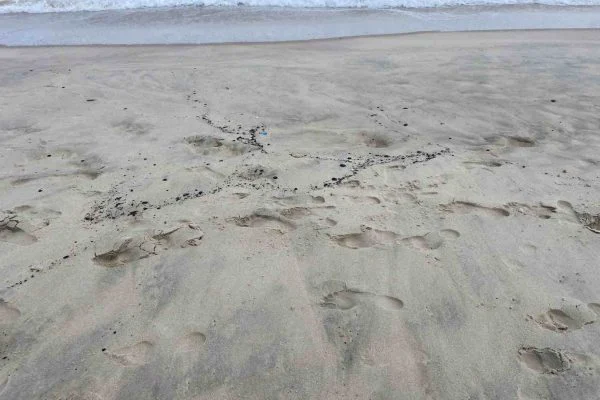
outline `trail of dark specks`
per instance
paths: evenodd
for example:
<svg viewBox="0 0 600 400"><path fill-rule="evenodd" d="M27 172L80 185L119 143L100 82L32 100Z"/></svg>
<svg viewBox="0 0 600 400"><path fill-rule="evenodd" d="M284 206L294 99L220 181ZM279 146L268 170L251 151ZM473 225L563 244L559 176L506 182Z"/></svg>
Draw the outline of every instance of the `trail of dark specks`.
<svg viewBox="0 0 600 400"><path fill-rule="evenodd" d="M127 195L119 192L115 186L109 192L109 196L95 204L89 212L85 215L84 220L89 222L96 223L109 219L112 220L125 216L137 216L143 212L149 210L159 210L164 207L191 199L198 198L210 194L214 194L222 189L217 187L207 192L197 189L182 193L158 203L152 203L146 200L128 200Z"/></svg>
<svg viewBox="0 0 600 400"><path fill-rule="evenodd" d="M159 210L164 207L220 192L225 187L243 187L256 190L263 189L293 191L298 189L282 187L269 180L258 182L245 182L239 180L238 172L236 171L224 179L222 183L207 191L197 189L180 194L158 203L154 203L144 200L127 200L127 194L121 193L115 186L109 193L108 197L96 203L84 219L89 222L96 223L106 220L112 220L126 216L131 216L135 217L148 210ZM346 180L355 176L361 171L375 165L380 165L398 162L402 165L423 163L443 155L451 154L450 149L446 148L441 150L432 152L419 151L403 155L370 155L366 157L349 157L345 159L332 158L325 156L316 156L304 155L299 157L333 160L353 165L349 172L340 177L335 177L319 185L313 185L310 189L315 190L326 187L331 187L341 184Z"/></svg>
<svg viewBox="0 0 600 400"><path fill-rule="evenodd" d="M266 129L266 125L262 124L256 126L245 130L240 124L232 123L228 119L229 125L220 125L210 118L206 109L208 104L196 97L199 95L195 89L192 93L186 96L186 100L190 101L194 103L199 103L203 106L205 110L202 116L196 116L208 125L219 130L223 133L236 136L235 140L239 142L253 147L257 149L262 153L267 153L263 145L257 139L257 134Z"/></svg>
<svg viewBox="0 0 600 400"><path fill-rule="evenodd" d="M243 130L241 125L238 125L237 128L233 128L227 125L218 125L205 114L201 118L206 124L219 130L224 133L228 134L237 135L235 139L237 141L244 144L249 145L257 149L261 152L266 154L267 152L264 147L262 143L258 142L257 137L258 132L266 129L266 126L264 124L258 125L254 127L247 130Z"/></svg>
<svg viewBox="0 0 600 400"><path fill-rule="evenodd" d="M450 148L445 148L441 150L431 152L419 151L403 155L370 155L362 159L358 159L350 157L346 159L333 159L336 161L354 164L350 172L340 177L334 177L319 186L313 186L312 189L318 189L321 187L332 187L341 184L346 180L355 176L361 171L375 165L380 165L400 162L402 166L427 162L439 156L451 154ZM317 156L311 158L322 159L331 159Z"/></svg>

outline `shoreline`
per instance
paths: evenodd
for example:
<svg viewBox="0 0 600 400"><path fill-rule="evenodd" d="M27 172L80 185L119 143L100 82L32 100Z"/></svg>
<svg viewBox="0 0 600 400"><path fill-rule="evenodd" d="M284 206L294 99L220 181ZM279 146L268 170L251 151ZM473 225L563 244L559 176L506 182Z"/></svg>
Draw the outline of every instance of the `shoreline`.
<svg viewBox="0 0 600 400"><path fill-rule="evenodd" d="M104 44L44 45L14 46L0 45L0 49L44 49L63 48L67 49L72 48L151 48L168 48L199 47L260 46L264 45L269 46L320 43L333 43L343 41L354 41L362 39L376 39L399 38L412 36L429 35L446 35L451 36L456 35L473 33L486 34L495 34L502 33L513 34L525 33L534 34L539 32L543 37L545 33L558 33L562 32L583 33L592 33L600 31L600 28L557 28L555 29L511 29L489 30L447 31L426 31L380 34L321 38L281 41L241 42L203 43L178 43L122 44Z"/></svg>
<svg viewBox="0 0 600 400"><path fill-rule="evenodd" d="M90 45L197 44L281 42L438 31L447 32L454 31L574 29L600 29L600 6L575 7L537 6L498 6L494 7L464 7L449 9L389 10L351 9L292 9L252 8L226 9L208 8L82 12L45 14L0 14L0 44L7 46Z"/></svg>

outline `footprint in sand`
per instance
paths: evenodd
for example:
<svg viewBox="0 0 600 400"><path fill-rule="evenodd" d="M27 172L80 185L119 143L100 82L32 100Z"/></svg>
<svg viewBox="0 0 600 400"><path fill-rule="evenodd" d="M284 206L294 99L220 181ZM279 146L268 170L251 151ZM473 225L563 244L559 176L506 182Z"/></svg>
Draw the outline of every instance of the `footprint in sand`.
<svg viewBox="0 0 600 400"><path fill-rule="evenodd" d="M284 217L290 219L295 220L310 216L313 214L309 208L303 207L293 207L291 208L279 210L279 213Z"/></svg>
<svg viewBox="0 0 600 400"><path fill-rule="evenodd" d="M519 361L528 368L538 373L545 374L554 374L561 373L570 369L572 365L572 361L564 352L549 348L523 347L518 352Z"/></svg>
<svg viewBox="0 0 600 400"><path fill-rule="evenodd" d="M390 146L393 144L393 140L389 137L380 134L363 132L359 134L359 139L362 143L368 147L377 148L385 148Z"/></svg>
<svg viewBox="0 0 600 400"><path fill-rule="evenodd" d="M316 230L328 229L337 225L337 221L331 218L326 217L328 218L319 218L315 227Z"/></svg>
<svg viewBox="0 0 600 400"><path fill-rule="evenodd" d="M487 142L498 147L498 148L508 150L516 148L522 148L533 147L536 145L536 141L532 138L521 136L494 136L486 139Z"/></svg>
<svg viewBox="0 0 600 400"><path fill-rule="evenodd" d="M490 216L497 217L505 217L510 215L509 211L502 208L496 207L488 207L480 205L475 203L462 201L455 201L449 204L441 205L442 210L453 213L460 214L465 214L474 213L480 215Z"/></svg>
<svg viewBox="0 0 600 400"><path fill-rule="evenodd" d="M360 233L355 233L340 235L329 235L330 239L340 246L354 249L390 245L395 244L398 236L395 232L378 230L362 225Z"/></svg>
<svg viewBox="0 0 600 400"><path fill-rule="evenodd" d="M267 210L258 210L248 216L229 218L227 221L241 227L254 228L267 228L279 231L279 232L284 233L296 229L295 224L274 212Z"/></svg>
<svg viewBox="0 0 600 400"><path fill-rule="evenodd" d="M381 203L381 201L378 197L374 196L358 196L343 195L334 197L341 203L354 204L365 205L376 205Z"/></svg>
<svg viewBox="0 0 600 400"><path fill-rule="evenodd" d="M23 246L37 242L37 238L24 230L24 225L15 214L0 212L0 241Z"/></svg>
<svg viewBox="0 0 600 400"><path fill-rule="evenodd" d="M468 165L482 165L482 166L495 168L503 166L506 162L503 162L495 160L478 160L474 161L467 161L463 162L463 164Z"/></svg>
<svg viewBox="0 0 600 400"><path fill-rule="evenodd" d="M544 219L550 219L557 212L557 208L552 206L542 204L538 205L530 205L519 203L514 202L506 203L506 207L516 214L530 215Z"/></svg>
<svg viewBox="0 0 600 400"><path fill-rule="evenodd" d="M254 181L262 178L271 179L277 175L277 170L272 169L265 167L261 165L248 165L238 171L236 174L239 178L250 181Z"/></svg>
<svg viewBox="0 0 600 400"><path fill-rule="evenodd" d="M143 341L130 346L125 347L112 351L107 351L106 354L109 358L123 366L132 367L143 365L147 363L151 357L154 349L154 344L149 341Z"/></svg>
<svg viewBox="0 0 600 400"><path fill-rule="evenodd" d="M351 309L365 301L370 301L378 307L387 310L396 311L402 309L404 305L402 301L394 297L381 295L349 289L332 293L324 297L321 303L321 307L343 310L347 310Z"/></svg>
<svg viewBox="0 0 600 400"><path fill-rule="evenodd" d="M558 332L567 332L579 329L586 325L592 324L596 321L598 316L596 311L594 308L595 303L590 303L586 308L586 305L578 303L570 303L564 305L559 309L551 309L535 318L536 323L542 327L542 328Z"/></svg>
<svg viewBox="0 0 600 400"><path fill-rule="evenodd" d="M322 196L300 195L293 195L295 196L273 197L274 202L279 205L286 206L299 206L316 205L320 205L325 203L325 198Z"/></svg>
<svg viewBox="0 0 600 400"><path fill-rule="evenodd" d="M580 223L585 227L591 231L595 233L600 234L600 214L594 215L590 214L586 212L581 213L577 212L574 208L569 202L565 201L557 201L557 208L567 215L571 221Z"/></svg>
<svg viewBox="0 0 600 400"><path fill-rule="evenodd" d="M126 119L113 122L112 125L115 128L120 132L122 132L139 136L147 134L153 127L151 124L136 121L134 118L126 118Z"/></svg>
<svg viewBox="0 0 600 400"><path fill-rule="evenodd" d="M421 250L432 250L440 248L446 240L452 240L456 239L461 236L458 231L450 229L446 229L436 232L430 232L425 235L421 236L415 236L404 238L400 241L406 244L413 248Z"/></svg>
<svg viewBox="0 0 600 400"><path fill-rule="evenodd" d="M4 325L13 323L20 317L21 313L18 309L2 299L0 299L0 325Z"/></svg>
<svg viewBox="0 0 600 400"><path fill-rule="evenodd" d="M594 321L584 321L574 318L560 309L550 309L545 313L540 315L536 320L537 323L544 328L554 331L563 332L579 329L585 325Z"/></svg>
<svg viewBox="0 0 600 400"><path fill-rule="evenodd" d="M182 353L195 352L200 351L203 347L206 341L206 337L203 333L196 331L189 333L182 337L178 339L175 345L176 351L178 353Z"/></svg>
<svg viewBox="0 0 600 400"><path fill-rule="evenodd" d="M197 152L204 155L218 154L221 155L236 156L244 154L252 150L252 146L247 145L243 143L228 140L210 136L193 136L185 139L188 144Z"/></svg>
<svg viewBox="0 0 600 400"><path fill-rule="evenodd" d="M178 247L182 248L192 246L197 246L203 236L203 232L199 231L194 224L188 224L164 230L149 230L130 237L123 237L115 242L109 241L110 245L103 245L101 241L96 248L101 250L96 252L93 261L102 266L109 267L116 267L156 255L163 251Z"/></svg>
<svg viewBox="0 0 600 400"><path fill-rule="evenodd" d="M386 310L395 311L401 310L404 306L404 303L399 299L391 296L379 295L354 289L348 289L345 283L337 281L325 282L325 286L330 285L339 286L340 290L333 291L323 297L320 303L321 307L342 310L349 310L365 302L370 302L379 308Z"/></svg>

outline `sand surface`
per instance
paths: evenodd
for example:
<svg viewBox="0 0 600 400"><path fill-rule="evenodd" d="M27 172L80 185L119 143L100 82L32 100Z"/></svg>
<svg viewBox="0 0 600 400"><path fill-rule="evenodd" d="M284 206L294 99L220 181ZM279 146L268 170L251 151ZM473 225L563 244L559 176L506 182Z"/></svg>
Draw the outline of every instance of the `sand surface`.
<svg viewBox="0 0 600 400"><path fill-rule="evenodd" d="M205 46L34 48L0 49L0 334L0 399L592 399L600 397L600 130L600 31L538 31L408 35L299 43Z"/></svg>

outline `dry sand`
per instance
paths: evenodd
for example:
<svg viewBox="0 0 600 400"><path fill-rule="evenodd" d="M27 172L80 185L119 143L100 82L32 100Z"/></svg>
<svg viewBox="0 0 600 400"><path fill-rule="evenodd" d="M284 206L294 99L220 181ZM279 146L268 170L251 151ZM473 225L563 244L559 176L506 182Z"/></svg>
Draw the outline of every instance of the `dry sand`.
<svg viewBox="0 0 600 400"><path fill-rule="evenodd" d="M43 48L0 48L0 266L2 276L0 312L0 399L594 399L600 397L600 221L600 30L431 34L261 45Z"/></svg>

